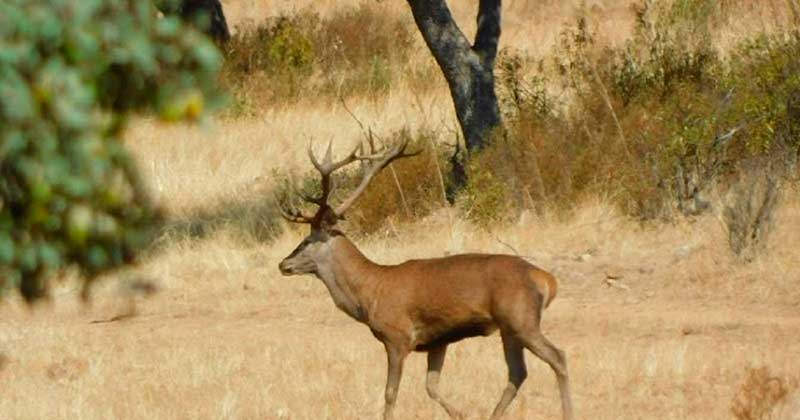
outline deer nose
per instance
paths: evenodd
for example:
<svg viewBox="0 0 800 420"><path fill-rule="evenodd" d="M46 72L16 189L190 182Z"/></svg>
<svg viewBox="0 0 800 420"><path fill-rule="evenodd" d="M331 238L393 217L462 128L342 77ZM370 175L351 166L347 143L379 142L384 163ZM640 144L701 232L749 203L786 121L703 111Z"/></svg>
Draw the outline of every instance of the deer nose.
<svg viewBox="0 0 800 420"><path fill-rule="evenodd" d="M292 273L291 267L289 265L286 260L283 260L279 265L279 269L283 275L287 275Z"/></svg>

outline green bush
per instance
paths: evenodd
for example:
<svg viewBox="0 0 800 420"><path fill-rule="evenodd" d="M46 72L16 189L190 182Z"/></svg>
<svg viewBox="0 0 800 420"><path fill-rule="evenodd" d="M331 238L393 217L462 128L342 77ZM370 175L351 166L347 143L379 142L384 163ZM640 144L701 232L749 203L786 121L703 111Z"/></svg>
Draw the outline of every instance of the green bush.
<svg viewBox="0 0 800 420"><path fill-rule="evenodd" d="M312 99L335 100L353 95L375 95L387 93L400 73L407 70L406 60L412 44L412 32L407 22L381 11L382 6L366 2L357 7L341 9L329 17L322 18L313 11L306 10L294 14L269 19L254 26L243 26L225 46L225 61L222 80L225 85L230 87L242 111L261 108L310 98L303 93L315 92Z"/></svg>
<svg viewBox="0 0 800 420"><path fill-rule="evenodd" d="M503 166L494 165L505 160L509 151L502 146L498 146L496 142L489 148L485 149L477 156L470 160L467 168L469 177L469 181L466 187L459 195L456 202L459 208L466 218L481 227L489 229L494 223L508 220L512 210L516 210L514 193L507 183L509 179L503 177L501 173Z"/></svg>
<svg viewBox="0 0 800 420"><path fill-rule="evenodd" d="M301 15L299 16L274 18L259 26L240 30L225 47L225 59L224 72L226 76L244 77L266 71L275 73L286 72L306 72L315 58L315 46L308 34L318 23L318 19L311 15Z"/></svg>
<svg viewBox="0 0 800 420"><path fill-rule="evenodd" d="M138 179L136 167L120 141L128 113L152 108L165 120L197 119L203 114L207 99L217 97L213 92L220 56L214 45L202 35L183 26L177 18L158 18L152 2L128 0L10 0L0 3L0 284L0 289L17 288L29 301L45 295L51 275L71 266L78 266L89 284L99 274L132 261L139 250L148 243L150 227L159 219Z"/></svg>

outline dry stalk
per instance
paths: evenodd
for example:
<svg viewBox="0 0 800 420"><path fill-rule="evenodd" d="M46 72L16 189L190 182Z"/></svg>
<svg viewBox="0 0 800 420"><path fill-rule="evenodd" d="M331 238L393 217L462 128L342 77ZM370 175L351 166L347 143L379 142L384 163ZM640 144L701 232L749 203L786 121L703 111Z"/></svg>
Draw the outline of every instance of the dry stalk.
<svg viewBox="0 0 800 420"><path fill-rule="evenodd" d="M347 105L344 97L340 95L339 98L342 105L345 110L358 125L360 128L365 138L370 144L374 143L373 137L378 137L379 142L381 140L378 136L374 134L371 128L367 128ZM406 215L410 218L412 215L403 190L392 163L389 167L396 186L400 195L402 204Z"/></svg>

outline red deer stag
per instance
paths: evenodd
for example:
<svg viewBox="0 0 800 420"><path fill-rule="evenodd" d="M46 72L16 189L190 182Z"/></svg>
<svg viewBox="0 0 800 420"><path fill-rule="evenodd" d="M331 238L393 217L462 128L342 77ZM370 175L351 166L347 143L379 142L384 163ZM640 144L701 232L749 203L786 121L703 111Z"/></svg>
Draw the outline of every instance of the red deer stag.
<svg viewBox="0 0 800 420"><path fill-rule="evenodd" d="M369 154L360 154L358 147L340 161L332 161L330 143L322 163L318 161L309 146L309 158L321 176L321 193L318 197L302 195L303 199L320 207L314 216L308 216L297 210L280 206L284 218L291 222L310 224L310 233L278 267L283 275L315 274L326 285L337 307L356 320L367 325L375 337L384 344L388 360L388 372L385 394L384 420L392 418L404 360L411 351L427 352L427 393L454 418L462 417L456 409L442 398L437 388L448 344L470 337L490 334L499 328L508 370L508 384L490 418L497 419L501 417L527 376L523 347L548 363L555 373L560 391L563 419L573 419L569 380L565 355L542 334L540 327L542 313L555 297L557 284L553 276L518 257L506 255L472 254L408 261L398 265L382 265L369 261L335 225L365 189L375 175L394 160L416 155L406 152L408 141L377 152L372 146ZM333 187L332 172L356 161L362 163L363 179L351 195L334 208L329 201Z"/></svg>

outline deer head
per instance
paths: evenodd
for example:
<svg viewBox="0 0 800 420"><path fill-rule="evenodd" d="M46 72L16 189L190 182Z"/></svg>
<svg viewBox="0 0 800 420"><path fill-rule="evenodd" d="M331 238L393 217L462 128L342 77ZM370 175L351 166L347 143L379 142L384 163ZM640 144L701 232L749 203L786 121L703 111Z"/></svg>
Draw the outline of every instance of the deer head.
<svg viewBox="0 0 800 420"><path fill-rule="evenodd" d="M332 144L329 143L324 159L320 163L309 144L308 156L321 178L321 192L318 197L298 192L302 199L319 206L314 216L309 216L296 209L288 208L282 204L278 204L282 215L288 222L310 224L310 234L278 265L283 275L293 275L319 273L321 265L330 260L331 252L329 242L331 238L342 234L334 228L336 223L344 218L345 213L365 190L376 174L395 160L417 155L419 151L411 153L406 152L409 139L405 139L396 145L379 150L375 149L374 143L369 142L369 154L362 154L363 148L360 144L341 160L332 161ZM333 172L354 162L361 162L363 175L359 186L336 207L330 203L331 194L334 188L332 177Z"/></svg>

